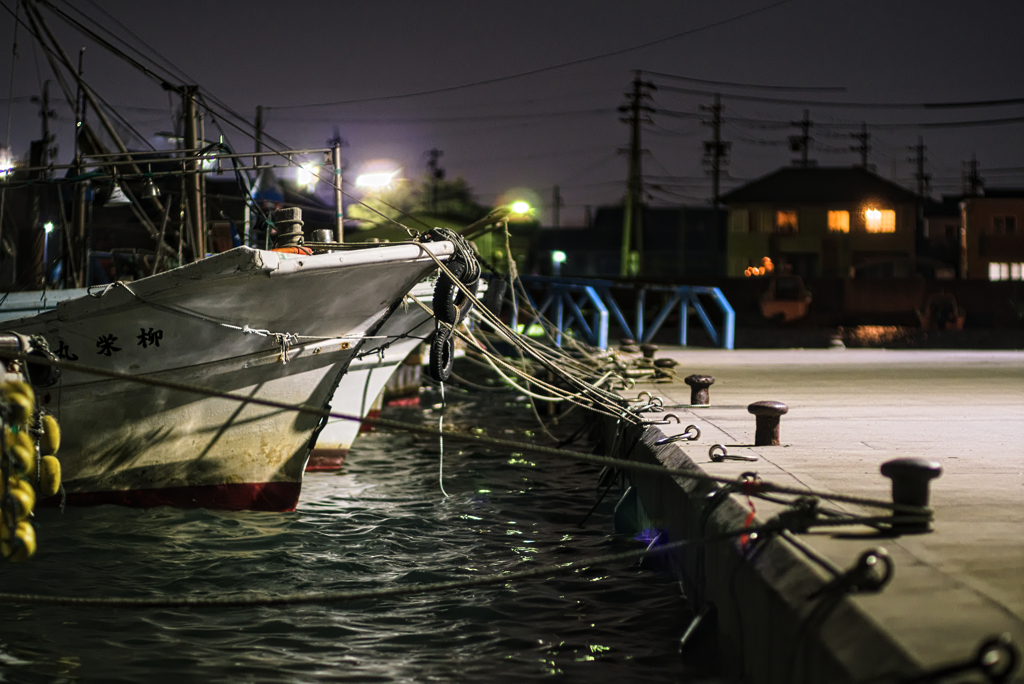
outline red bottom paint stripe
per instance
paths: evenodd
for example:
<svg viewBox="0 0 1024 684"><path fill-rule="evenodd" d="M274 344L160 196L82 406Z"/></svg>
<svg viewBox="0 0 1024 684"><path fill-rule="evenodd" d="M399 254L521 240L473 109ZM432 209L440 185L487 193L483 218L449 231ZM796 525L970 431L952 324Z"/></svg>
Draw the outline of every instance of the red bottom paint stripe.
<svg viewBox="0 0 1024 684"><path fill-rule="evenodd" d="M361 423L360 425L359 434L366 433L375 431L375 427L373 424L365 423ZM367 413L366 417L372 419L377 419L380 415L380 409L370 409Z"/></svg>
<svg viewBox="0 0 1024 684"><path fill-rule="evenodd" d="M116 491L67 493L67 505L84 506L111 504L133 507L145 507L168 506L182 508L204 508L228 510L246 510L279 512L294 511L298 500L302 484L290 482L272 482L268 483L244 483ZM60 497L50 497L46 502L59 503Z"/></svg>
<svg viewBox="0 0 1024 684"><path fill-rule="evenodd" d="M307 472L316 471L335 471L340 469L344 463L349 449L319 448L314 448L310 456L305 469Z"/></svg>

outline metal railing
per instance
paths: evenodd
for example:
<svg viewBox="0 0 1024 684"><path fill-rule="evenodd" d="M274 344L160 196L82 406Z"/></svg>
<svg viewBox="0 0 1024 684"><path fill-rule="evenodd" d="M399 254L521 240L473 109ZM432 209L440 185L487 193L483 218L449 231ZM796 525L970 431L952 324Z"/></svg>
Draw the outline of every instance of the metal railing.
<svg viewBox="0 0 1024 684"><path fill-rule="evenodd" d="M603 349L608 347L608 329L610 320L614 320L626 337L643 342L650 342L674 311L678 309L679 319L678 344L687 346L690 314L695 314L714 345L724 349L734 349L735 312L718 288L698 286L672 286L635 283L619 283L607 280L536 276L522 276L522 280L531 306L536 313L525 325L525 329L540 322L542 316L552 322L556 342L560 347L563 335L572 330L590 345ZM630 326L613 294L613 290L635 292L636 311L634 327ZM647 293L663 293L665 301L654 317L647 322ZM707 304L715 304L720 314L718 323L709 315ZM518 325L519 311L513 311L513 326Z"/></svg>

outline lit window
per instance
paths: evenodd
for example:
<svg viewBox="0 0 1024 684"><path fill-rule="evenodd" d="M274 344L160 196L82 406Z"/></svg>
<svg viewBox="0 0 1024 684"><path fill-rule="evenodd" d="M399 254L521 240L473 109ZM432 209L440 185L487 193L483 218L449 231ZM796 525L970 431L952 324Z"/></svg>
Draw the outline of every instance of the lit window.
<svg viewBox="0 0 1024 684"><path fill-rule="evenodd" d="M865 228L868 233L888 233L895 232L895 210L866 209L865 212Z"/></svg>
<svg viewBox="0 0 1024 684"><path fill-rule="evenodd" d="M794 233L798 232L798 215L796 211L786 210L788 211L776 211L776 232L781 233Z"/></svg>
<svg viewBox="0 0 1024 684"><path fill-rule="evenodd" d="M1012 215L1005 215L1001 216L993 216L993 233L1000 235L1014 235L1016 231L1016 217Z"/></svg>
<svg viewBox="0 0 1024 684"><path fill-rule="evenodd" d="M989 262L989 281L1014 280L1018 281L1024 279L1024 263L1018 262L1002 263L1004 262Z"/></svg>
<svg viewBox="0 0 1024 684"><path fill-rule="evenodd" d="M828 227L830 232L849 233L849 211L828 211Z"/></svg>

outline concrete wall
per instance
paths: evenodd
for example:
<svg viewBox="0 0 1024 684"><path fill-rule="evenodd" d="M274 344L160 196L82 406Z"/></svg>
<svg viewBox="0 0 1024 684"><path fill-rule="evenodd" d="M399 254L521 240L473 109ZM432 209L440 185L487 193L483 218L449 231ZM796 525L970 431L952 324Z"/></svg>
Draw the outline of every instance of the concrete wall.
<svg viewBox="0 0 1024 684"><path fill-rule="evenodd" d="M795 545L780 536L745 547L735 540L695 545L673 555L672 564L695 613L708 606L711 612L700 629L711 629L697 641L717 650L724 675L755 683L856 682L916 672L917 665L857 604L857 598L826 593L822 598L811 594L825 586L828 575ZM718 487L681 478L642 474L628 478L637 495L639 517L646 526L662 530L667 541L694 540L743 528L749 510L740 496L732 495L705 517L709 495ZM630 445L639 434L640 440L628 455L632 460L700 471L698 466L677 444L655 445L664 435L654 426L643 432L634 427L620 443ZM616 422L609 419L604 426L604 444L613 444ZM765 522L760 515L753 525ZM627 457L624 452L609 455Z"/></svg>

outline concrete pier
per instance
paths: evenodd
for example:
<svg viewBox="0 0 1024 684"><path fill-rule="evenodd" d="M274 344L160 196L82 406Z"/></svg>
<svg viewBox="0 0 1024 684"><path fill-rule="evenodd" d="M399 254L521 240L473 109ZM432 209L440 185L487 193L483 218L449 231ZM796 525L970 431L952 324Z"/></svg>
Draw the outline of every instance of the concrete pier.
<svg viewBox="0 0 1024 684"><path fill-rule="evenodd" d="M884 536L866 526L780 536L753 545L730 541L691 549L675 557L676 567L697 610L708 609L703 639L714 635L727 674L755 682L894 681L973 657L985 638L1008 633L1019 649L1024 643L1024 352L895 351L864 349L757 351L694 350L675 348L657 352L678 361L674 380L645 380L623 395L633 398L645 390L664 399L666 413L675 413L680 421L644 429L629 458L731 476L754 470L763 479L791 486L880 499L891 498L891 481L880 474L879 465L894 458L919 455L941 463L943 474L931 482L932 532ZM751 508L746 496L733 494L719 505L709 507L711 487L687 480L635 475L631 480L642 517L673 540L693 539L744 526ZM880 592L849 595L823 588L832 579L828 567L844 570L854 565L865 549L885 548L895 567L891 582ZM760 400L780 401L789 407L779 426L780 445L754 447L755 419L747 405ZM691 388L681 380L692 373L714 376L707 408L672 408L690 402ZM756 458L756 462L709 460L708 449L719 442L731 453ZM664 436L681 433L691 423L702 431L698 441L655 444ZM755 499L757 526L784 507ZM879 515L879 510L822 501L822 505L854 514ZM1012 681L1024 682L1020 667Z"/></svg>

